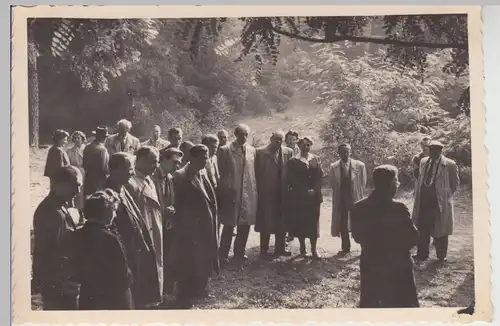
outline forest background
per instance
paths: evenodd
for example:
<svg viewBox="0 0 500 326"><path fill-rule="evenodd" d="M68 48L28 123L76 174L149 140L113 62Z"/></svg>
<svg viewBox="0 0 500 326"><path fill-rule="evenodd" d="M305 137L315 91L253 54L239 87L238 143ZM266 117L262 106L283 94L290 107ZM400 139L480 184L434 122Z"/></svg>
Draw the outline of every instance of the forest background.
<svg viewBox="0 0 500 326"><path fill-rule="evenodd" d="M393 163L401 170L400 179L403 185L412 186L411 157L419 151L418 143L425 134L445 142L447 155L458 163L463 184L471 185L471 155L467 25L466 15L421 15L417 16L296 17L117 20L68 19L30 19L28 31L30 118L30 146L36 148L49 143L53 130L60 128L70 131L81 130L89 135L97 125L106 124L113 132L116 121L125 117L133 122L132 133L144 141L150 135L153 124L159 124L164 131L175 126L184 129L186 139L198 142L202 134L223 129L232 130L236 122L246 122L253 130L253 144L257 146L266 144L272 131L279 128L297 130L301 135L312 134L316 139L314 150L321 155L325 169L337 158L336 145L345 140L353 145L354 156L364 161L369 172L377 164Z"/></svg>

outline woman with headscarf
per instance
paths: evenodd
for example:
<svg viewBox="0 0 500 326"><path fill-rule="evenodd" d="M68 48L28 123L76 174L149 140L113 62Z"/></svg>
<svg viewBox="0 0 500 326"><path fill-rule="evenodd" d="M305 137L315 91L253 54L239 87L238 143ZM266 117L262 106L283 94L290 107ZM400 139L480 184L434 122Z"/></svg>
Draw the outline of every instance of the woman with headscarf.
<svg viewBox="0 0 500 326"><path fill-rule="evenodd" d="M66 154L67 153L69 160L70 165L74 166L78 168L82 174L84 179L85 173L83 166L83 151L85 147L86 137L84 133L80 131L76 131L71 135L71 139L74 144L74 146L67 150ZM75 198L75 207L79 209L83 209L84 199L84 194L83 189Z"/></svg>
<svg viewBox="0 0 500 326"><path fill-rule="evenodd" d="M52 139L54 144L48 151L44 174L44 175L50 179L50 190L53 190L54 184L54 176L56 171L61 167L70 165L69 159L66 153L63 148L67 142L67 139L69 136L68 132L58 129L54 133Z"/></svg>
<svg viewBox="0 0 500 326"><path fill-rule="evenodd" d="M287 226L290 236L299 239L300 247L300 254L306 256L305 238L309 238L311 246L311 251L313 259L320 259L316 246L319 235L319 225L320 207L323 200L321 190L321 183L323 176L323 171L321 165L320 158L310 152L313 143L310 137L304 137L297 142L301 152L287 162L287 183L289 208L290 210L287 216Z"/></svg>

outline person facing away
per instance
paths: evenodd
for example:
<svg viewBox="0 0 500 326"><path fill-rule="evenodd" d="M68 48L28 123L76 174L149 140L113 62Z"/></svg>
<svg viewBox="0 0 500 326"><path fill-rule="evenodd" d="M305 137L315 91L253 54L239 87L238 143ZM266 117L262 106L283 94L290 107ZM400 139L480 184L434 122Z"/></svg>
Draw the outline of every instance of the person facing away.
<svg viewBox="0 0 500 326"><path fill-rule="evenodd" d="M162 208L163 224L163 243L164 277L164 294L169 295L173 294L174 288L173 263L172 248L173 234L175 231L174 225L175 207L175 193L173 175L182 165L182 160L183 154L178 148L167 148L159 151L160 159L160 164L158 170L157 168L152 178L154 182L160 203Z"/></svg>
<svg viewBox="0 0 500 326"><path fill-rule="evenodd" d="M44 172L44 176L48 177L50 181L50 190L54 189L53 188L53 179L56 172L61 167L71 165L67 154L63 149L67 142L69 135L65 130L57 129L54 133L52 137L53 142L53 146L49 150L47 156L45 168Z"/></svg>
<svg viewBox="0 0 500 326"><path fill-rule="evenodd" d="M205 167L209 158L209 149L204 145L194 145L190 151L191 159L189 163L174 173L174 181L176 198L175 203L176 214L174 223L175 227L174 237L175 273L178 284L178 290L177 297L180 308L190 308L193 299L210 295L207 290L209 277L219 272L217 218L217 204L215 192L206 174Z"/></svg>
<svg viewBox="0 0 500 326"><path fill-rule="evenodd" d="M420 165L420 173L418 178L412 217L414 222L420 233L417 254L413 257L418 263L429 258L429 246L430 238L433 237L437 257L442 263L447 260L448 243L449 237L453 233L454 211L454 204L453 197L460 184L459 171L456 163L442 154L443 144L438 141L432 141L429 145L429 156L422 158Z"/></svg>
<svg viewBox="0 0 500 326"><path fill-rule="evenodd" d="M157 125L154 125L153 130L152 136L146 141L141 145L144 146L152 146L158 149L159 150L161 150L167 147L170 143L166 140L161 137L161 127Z"/></svg>
<svg viewBox="0 0 500 326"><path fill-rule="evenodd" d="M117 122L117 129L115 134L108 136L105 142L105 147L107 148L109 155L119 152L127 152L132 154L136 154L136 153L141 146L139 139L131 135L129 132L132 127L132 123L125 119L123 119Z"/></svg>
<svg viewBox="0 0 500 326"><path fill-rule="evenodd" d="M53 188L38 206L34 214L33 226L34 240L32 267L32 286L34 292L41 293L43 305L43 310L73 310L77 309L78 284L76 280L74 257L76 244L74 235L81 221L80 217L70 214L69 204L80 191L82 183L82 177L80 172L76 167L70 166L59 167L52 175L53 181Z"/></svg>
<svg viewBox="0 0 500 326"><path fill-rule="evenodd" d="M211 134L207 134L202 137L201 143L206 146L209 150L209 159L205 168L208 177L214 190L217 192L218 185L220 181L220 175L218 167L217 157L216 154L219 147L219 140L217 136Z"/></svg>
<svg viewBox="0 0 500 326"><path fill-rule="evenodd" d="M294 156L299 154L300 152L300 150L298 146L297 147L297 142L299 138L299 135L296 131L290 130L286 133L285 138L285 142L287 147L293 150L293 152Z"/></svg>
<svg viewBox="0 0 500 326"><path fill-rule="evenodd" d="M76 131L71 135L71 139L74 144L74 146L67 150L67 153L69 160L70 165L77 167L80 171L82 175L83 179L85 179L85 173L83 165L83 151L85 147L86 137L84 133L80 131ZM84 199L84 193L82 190L75 198L75 207L78 209L83 209Z"/></svg>
<svg viewBox="0 0 500 326"><path fill-rule="evenodd" d="M349 219L350 211L354 203L363 199L367 180L365 164L363 162L351 158L351 146L348 144L341 144L338 148L338 152L340 159L332 164L330 168L330 182L332 190L332 214L331 235L334 237L341 237L341 248L340 255L347 255L350 251L351 247L350 236L350 223Z"/></svg>
<svg viewBox="0 0 500 326"><path fill-rule="evenodd" d="M429 149L428 147L431 141L431 137L425 137L421 140L420 144L421 148L421 152L413 157L412 159L413 173L415 180L418 180L419 175L420 171L420 163L422 159L423 158L429 156Z"/></svg>
<svg viewBox="0 0 500 326"><path fill-rule="evenodd" d="M257 212L255 231L260 233L260 254L262 258L268 256L270 234L275 235L275 255L280 256L291 256L291 252L286 250L285 227L285 215L287 202L286 173L287 161L293 157L293 150L282 145L285 137L283 131L277 131L272 134L268 145L256 149L255 169L258 199Z"/></svg>
<svg viewBox="0 0 500 326"><path fill-rule="evenodd" d="M130 179L135 173L134 156L128 153L120 152L112 155L109 162L109 166L110 174L105 183L103 189L107 188L111 189L117 193L120 199L116 213L116 218L113 220L111 229L121 240L125 250L127 261L133 277L133 282L131 286L131 290L135 309L143 309L156 306L160 303L162 298L159 289L159 282L156 259L156 252L147 226L140 210L126 187Z"/></svg>
<svg viewBox="0 0 500 326"><path fill-rule="evenodd" d="M94 132L95 136L95 140L84 148L83 153L83 166L85 171L84 188L84 194L87 195L101 189L106 179L109 172L108 169L109 155L104 143L108 135L107 126L98 126Z"/></svg>
<svg viewBox="0 0 500 326"><path fill-rule="evenodd" d="M137 151L136 160L135 175L131 177L126 187L130 193L141 212L141 214L148 229L155 252L159 285L158 292L163 295L163 223L162 208L155 185L151 177L159 166L159 153L156 148L149 146L144 146Z"/></svg>
<svg viewBox="0 0 500 326"><path fill-rule="evenodd" d="M120 200L119 195L111 189L107 189L96 192L87 197L84 208L84 214L86 218L86 223L77 233L80 250L78 259L79 267L79 280L81 284L79 299L79 310L122 310L133 309L133 301L130 287L133 281L131 272L128 264L124 247L119 237L109 229L114 219Z"/></svg>
<svg viewBox="0 0 500 326"><path fill-rule="evenodd" d="M383 165L375 168L373 174L375 188L368 197L357 202L351 212L352 233L354 241L361 245L360 269L360 280L361 284L360 303L360 308L392 308L419 307L417 293L413 271L413 262L409 251L418 243L418 232L410 219L410 213L406 205L393 199L399 185L397 168L390 165Z"/></svg>
<svg viewBox="0 0 500 326"><path fill-rule="evenodd" d="M167 147L167 148L174 147L178 149L179 149L180 145L182 142L183 137L183 133L181 129L179 128L170 128L168 132L168 140L170 143Z"/></svg>
<svg viewBox="0 0 500 326"><path fill-rule="evenodd" d="M306 252L305 237L310 239L312 258L316 260L321 258L317 250L317 240L319 237L319 232L320 224L319 220L320 214L320 207L323 200L321 190L323 174L320 158L310 152L313 142L311 137L304 137L299 140L298 145L300 149L300 153L287 162L286 182L288 195L288 211L286 215L286 227L291 237L299 239L300 249L300 255L305 256Z"/></svg>
<svg viewBox="0 0 500 326"><path fill-rule="evenodd" d="M227 144L219 149L217 156L218 164L220 175L220 182L218 188L220 207L220 221L223 226L221 237L221 241L219 255L222 263L228 263L228 256L233 236L234 228L237 227L236 237L234 243L234 259L241 261L247 259L245 251L251 225L254 225L256 221L257 201L257 187L255 177L255 148L247 143L248 136L250 131L249 127L243 124L239 124L235 129L234 134L236 138L233 142Z"/></svg>
<svg viewBox="0 0 500 326"><path fill-rule="evenodd" d="M190 149L195 145L190 141L184 141L179 145L179 149L183 152L183 156L182 161L183 165L187 164L190 160Z"/></svg>

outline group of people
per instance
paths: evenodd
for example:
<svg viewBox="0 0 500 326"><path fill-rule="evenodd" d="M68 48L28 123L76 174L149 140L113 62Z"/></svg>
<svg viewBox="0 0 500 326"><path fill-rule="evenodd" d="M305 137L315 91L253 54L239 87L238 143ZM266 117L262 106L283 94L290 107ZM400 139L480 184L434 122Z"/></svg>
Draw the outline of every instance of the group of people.
<svg viewBox="0 0 500 326"><path fill-rule="evenodd" d="M225 130L203 136L199 145L183 140L182 130L175 128L168 130L168 140L162 139L160 126L154 126L152 137L143 143L129 133L132 125L128 120L120 120L115 134L108 135L107 127L99 126L94 133L94 140L87 145L84 133L76 130L71 136L73 148L64 150L69 134L61 129L54 132L54 144L48 152L45 174L50 180L50 192L37 208L34 217L33 289L42 294L44 310L63 310L156 309L168 298L174 296L177 308L190 308L196 299L210 295L207 285L210 277L219 273L220 267L229 263L229 252L233 246L233 261L247 261L246 248L251 226L260 234L260 257L292 256L287 243L298 238L300 255L308 257L305 239L309 239L311 259L321 259L317 249L323 180L328 177L332 190L331 236L342 238L340 256L351 252L351 237L361 245L361 307L417 307L418 302L413 275L413 262L429 259L429 240L433 236L438 260L446 261L448 238L453 229L453 196L459 184L457 165L442 154L443 144L426 138L422 142L422 153L414 157L416 184L415 201L412 218L407 206L393 199L399 185L397 168L390 165L379 166L373 170L374 191L365 199L367 175L364 163L351 157L352 147L344 142L338 146L339 160L331 164L329 173L325 175L319 156L310 152L314 142L310 137L301 137L294 131L273 133L267 145L257 148L248 143L250 128L240 123L234 130L234 140L229 141L229 135ZM270 253L270 235L275 237L274 253ZM411 258L410 251L417 245L417 255Z"/></svg>

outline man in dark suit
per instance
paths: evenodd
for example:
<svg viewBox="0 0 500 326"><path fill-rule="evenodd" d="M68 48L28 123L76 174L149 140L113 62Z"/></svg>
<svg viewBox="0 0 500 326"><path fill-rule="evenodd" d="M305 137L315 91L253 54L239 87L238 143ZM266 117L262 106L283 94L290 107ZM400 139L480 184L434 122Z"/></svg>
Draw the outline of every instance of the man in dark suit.
<svg viewBox="0 0 500 326"><path fill-rule="evenodd" d="M115 230L119 235L122 242L125 248L128 263L133 276L132 293L135 309L142 309L157 305L162 299L159 290L159 284L156 266L156 256L152 241L142 215L133 198L124 186L128 184L130 178L135 174L133 156L127 153L121 152L112 155L109 163L110 175L104 186L118 192L120 199L120 203L117 211L117 215L113 222Z"/></svg>
<svg viewBox="0 0 500 326"><path fill-rule="evenodd" d="M109 134L106 126L98 126L94 133L96 138L93 142L86 146L83 152L83 166L85 171L84 190L84 194L87 195L91 194L100 189L101 189L109 173L108 169L109 155L104 143Z"/></svg>
<svg viewBox="0 0 500 326"><path fill-rule="evenodd" d="M68 205L80 191L82 183L82 177L80 171L74 166L64 166L54 171L53 178L53 188L44 200L40 203L35 212L33 221L34 233L33 266L32 265L33 278L32 282L33 292L41 292L43 303L43 310L73 310L77 309L78 284L75 279L75 269L73 264L74 250L76 243L74 239L74 233L79 223L79 218L71 215Z"/></svg>
<svg viewBox="0 0 500 326"><path fill-rule="evenodd" d="M219 272L217 218L217 203L214 191L204 169L209 158L208 149L205 145L194 145L190 151L191 159L189 163L174 174L174 180L176 199L175 205L176 213L174 223L175 227L174 240L174 247L176 274L176 278L178 282L178 301L181 308L190 308L192 299L207 295L206 287L210 276Z"/></svg>

